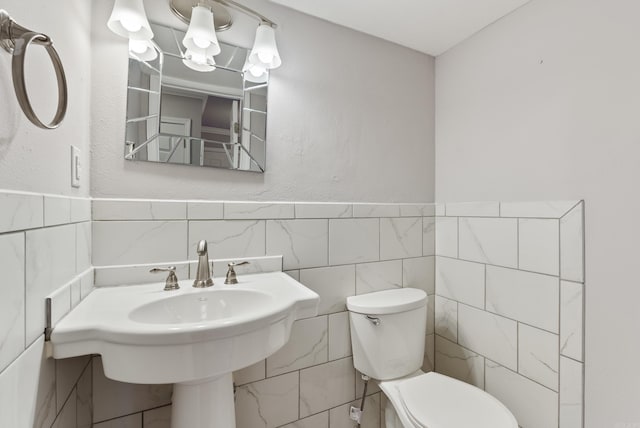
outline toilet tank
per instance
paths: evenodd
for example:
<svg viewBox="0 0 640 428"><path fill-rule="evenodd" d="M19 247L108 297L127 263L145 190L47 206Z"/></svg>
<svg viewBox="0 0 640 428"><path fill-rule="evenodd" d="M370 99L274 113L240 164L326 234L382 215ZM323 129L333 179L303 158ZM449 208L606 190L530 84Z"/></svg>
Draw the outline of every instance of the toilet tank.
<svg viewBox="0 0 640 428"><path fill-rule="evenodd" d="M364 294L347 298L347 307L350 313L350 326L354 365L358 371L375 379L384 380L399 378L410 374L421 368L424 356L427 308L427 294L421 289L403 288Z"/></svg>

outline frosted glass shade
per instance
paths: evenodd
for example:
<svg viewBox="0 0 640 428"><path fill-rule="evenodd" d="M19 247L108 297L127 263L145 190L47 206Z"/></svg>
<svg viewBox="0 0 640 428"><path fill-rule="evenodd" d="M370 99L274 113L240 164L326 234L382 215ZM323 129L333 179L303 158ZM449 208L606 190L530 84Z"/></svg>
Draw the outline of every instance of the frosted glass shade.
<svg viewBox="0 0 640 428"><path fill-rule="evenodd" d="M212 11L207 7L198 5L193 8L190 23L186 34L183 40L183 45L189 50L204 50L207 56L213 56L219 54L221 50L216 36L214 24L214 17Z"/></svg>
<svg viewBox="0 0 640 428"><path fill-rule="evenodd" d="M158 53L150 41L140 40L136 40L130 39L129 44L129 51L130 55L141 60L146 61L153 61L158 57Z"/></svg>
<svg viewBox="0 0 640 428"><path fill-rule="evenodd" d="M247 60L243 67L243 72L244 80L254 83L265 83L268 81L269 73L267 69L261 66L252 64Z"/></svg>
<svg viewBox="0 0 640 428"><path fill-rule="evenodd" d="M111 15L107 24L108 28L114 33L127 38L135 40L150 40L154 37L144 10L143 0L115 0L114 6Z"/></svg>
<svg viewBox="0 0 640 428"><path fill-rule="evenodd" d="M260 66L266 69L273 69L279 67L282 62L277 47L275 37L275 31L269 24L261 24L257 29L253 48L249 56L249 62L254 65Z"/></svg>
<svg viewBox="0 0 640 428"><path fill-rule="evenodd" d="M201 48L200 50L187 50L185 53L185 57L183 60L184 65L191 69L195 71L204 72L208 72L212 71L216 69L215 65L215 61L212 55L206 55Z"/></svg>

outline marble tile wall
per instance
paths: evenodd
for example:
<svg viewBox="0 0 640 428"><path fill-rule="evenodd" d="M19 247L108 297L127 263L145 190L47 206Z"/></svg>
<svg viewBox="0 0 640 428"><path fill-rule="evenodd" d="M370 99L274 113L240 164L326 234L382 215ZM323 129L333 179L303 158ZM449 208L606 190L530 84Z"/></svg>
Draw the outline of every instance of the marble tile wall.
<svg viewBox="0 0 640 428"><path fill-rule="evenodd" d="M0 288L2 295L0 302L0 427L73 428L88 428L92 426L92 373L90 357L56 360L47 357L47 347L44 340L45 318L45 298L52 298L53 321L58 320L90 292L93 286L93 271L91 265L91 199L62 197L54 195L0 191L0 266L4 276Z"/></svg>
<svg viewBox="0 0 640 428"><path fill-rule="evenodd" d="M295 322L288 345L268 358L235 374L237 428L271 428L354 427L348 416L350 405L362 396L362 383L353 366L348 319L345 303L346 296L399 287L418 287L428 292L432 306L434 301L435 237L435 206L430 204L264 203L235 202L115 200L93 200L93 259L97 286L155 280L147 276L148 264L176 264L183 267L178 273L181 279L189 274L189 260L195 259L195 246L199 239L208 239L210 257L214 259L236 259L250 257L266 266L260 269L283 269L322 297L318 317ZM95 359L93 368L94 386L94 427L169 428L171 387L122 384L104 378L99 359ZM379 388L370 387L366 396L364 428L380 428L384 405ZM434 357L434 310L428 320L425 369L430 370ZM213 268L216 276L225 275L224 263Z"/></svg>
<svg viewBox="0 0 640 428"><path fill-rule="evenodd" d="M584 209L581 200L540 203L466 203L440 204L436 205L435 334L435 370L480 387L500 399L514 414L522 428L583 428L584 318Z"/></svg>

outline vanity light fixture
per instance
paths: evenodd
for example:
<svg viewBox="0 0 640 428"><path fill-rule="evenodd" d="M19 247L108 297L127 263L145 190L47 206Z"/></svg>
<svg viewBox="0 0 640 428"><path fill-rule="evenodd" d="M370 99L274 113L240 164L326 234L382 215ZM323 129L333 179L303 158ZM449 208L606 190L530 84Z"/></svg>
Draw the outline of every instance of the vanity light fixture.
<svg viewBox="0 0 640 428"><path fill-rule="evenodd" d="M139 40L129 39L129 51L130 55L140 60L149 62L155 60L158 56L158 52L151 41L143 40Z"/></svg>
<svg viewBox="0 0 640 428"><path fill-rule="evenodd" d="M257 29L253 48L249 56L249 61L252 65L267 69L274 69L279 67L282 62L277 48L274 28L268 23L264 22L259 25Z"/></svg>
<svg viewBox="0 0 640 428"><path fill-rule="evenodd" d="M170 0L171 11L190 26L182 42L185 48L183 63L190 68L197 71L215 71L214 56L220 53L221 49L215 32L229 29L232 24L232 17L226 8L232 8L258 20L260 23L257 28L253 47L243 70L248 81L262 83L268 80L269 70L279 67L282 62L276 43L275 34L276 24L264 16L247 7L232 0ZM115 0L114 7L107 26L115 33L130 39L130 54L146 62L157 58L148 49L154 50L152 44L144 45L136 41L149 41L154 37L146 16L142 0Z"/></svg>
<svg viewBox="0 0 640 428"><path fill-rule="evenodd" d="M208 72L212 71L216 69L214 57L211 55L206 55L203 53L196 50L194 51L188 49L184 54L183 64L189 68L195 71L204 72Z"/></svg>
<svg viewBox="0 0 640 428"><path fill-rule="evenodd" d="M249 56L244 65L242 70L244 74L244 80L254 83L267 83L269 74L267 69L259 65L254 65L249 62Z"/></svg>
<svg viewBox="0 0 640 428"><path fill-rule="evenodd" d="M182 43L187 49L192 51L201 50L201 54L208 56L214 56L222 52L215 33L214 20L214 16L211 8L199 2L199 4L193 7L190 24Z"/></svg>
<svg viewBox="0 0 640 428"><path fill-rule="evenodd" d="M134 40L151 40L154 36L146 16L142 0L115 0L114 6L111 15L107 24L110 30L119 35Z"/></svg>

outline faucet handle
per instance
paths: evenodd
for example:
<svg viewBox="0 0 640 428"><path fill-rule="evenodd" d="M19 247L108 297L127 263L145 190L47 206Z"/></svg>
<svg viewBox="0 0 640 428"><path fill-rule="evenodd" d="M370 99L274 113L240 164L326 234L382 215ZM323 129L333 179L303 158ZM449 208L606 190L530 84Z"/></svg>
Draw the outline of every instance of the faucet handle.
<svg viewBox="0 0 640 428"><path fill-rule="evenodd" d="M239 266L249 264L248 260L242 262L229 262L228 265L228 270L226 275L225 284L237 284L238 282L236 273L234 269L235 266Z"/></svg>
<svg viewBox="0 0 640 428"><path fill-rule="evenodd" d="M176 290L180 288L178 283L178 279L175 273L177 267L173 266L165 268L154 268L149 271L151 273L169 272L168 276L166 280L164 291Z"/></svg>

